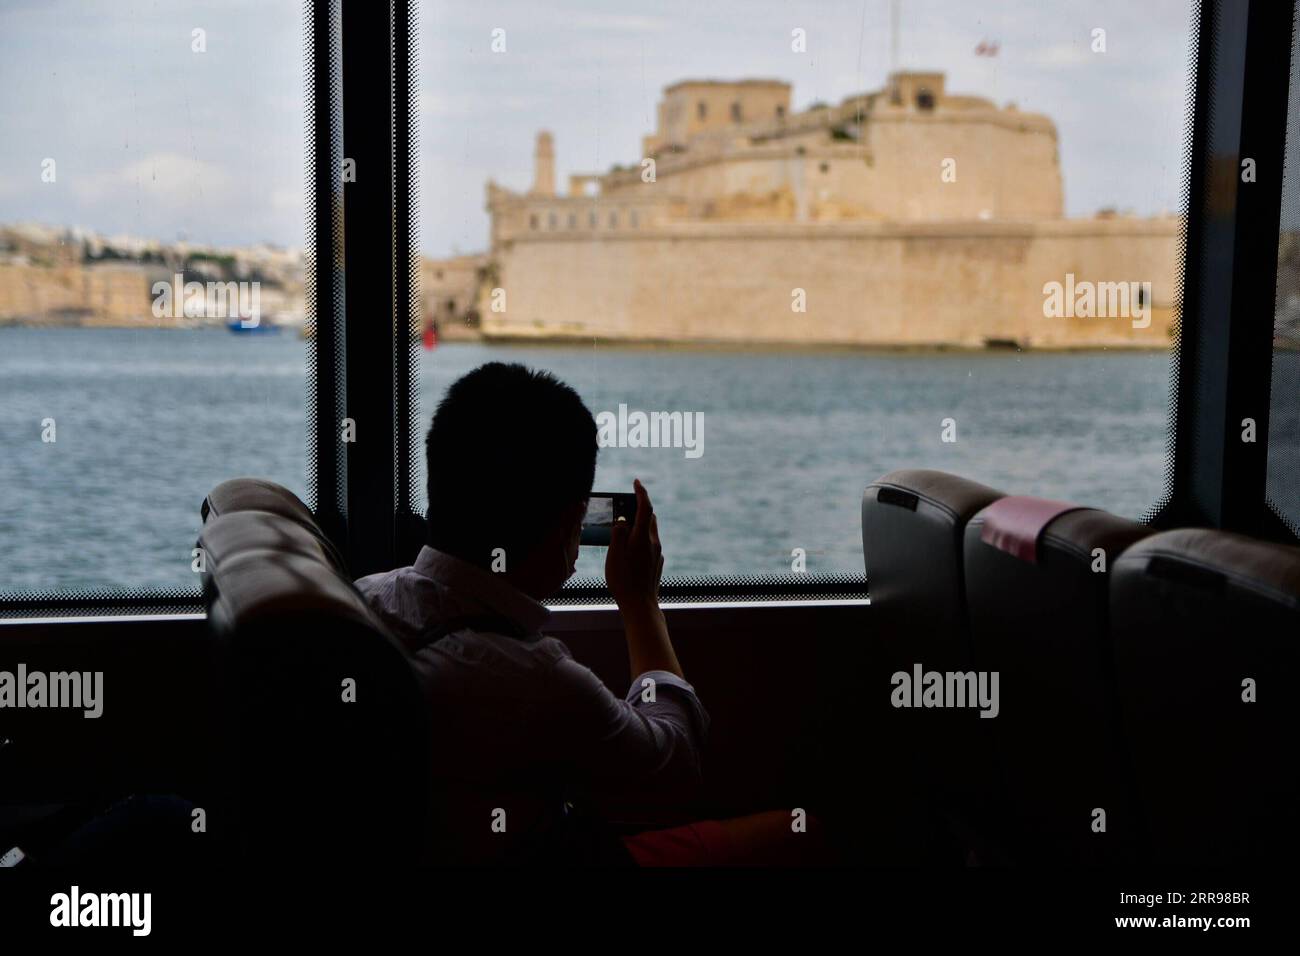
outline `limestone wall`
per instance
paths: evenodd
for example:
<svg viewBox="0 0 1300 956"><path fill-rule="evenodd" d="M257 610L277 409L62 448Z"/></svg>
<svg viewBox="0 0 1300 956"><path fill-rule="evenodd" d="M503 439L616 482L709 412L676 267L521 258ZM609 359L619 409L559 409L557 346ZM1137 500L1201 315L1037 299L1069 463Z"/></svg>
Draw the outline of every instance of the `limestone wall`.
<svg viewBox="0 0 1300 956"><path fill-rule="evenodd" d="M1030 347L1167 347L1177 276L1178 221L1170 218L1154 220L1120 219L1062 220L1033 223L900 224L852 222L809 225L685 223L646 232L583 237L544 232L504 244L495 253L498 281L506 293L505 312L493 312L487 287L479 303L484 332L491 337L552 338L876 346L983 346L990 340L1011 340ZM1043 284L1064 281L1070 271L1078 282L1150 281L1153 303L1150 326L1135 330L1129 318L1045 318ZM806 313L791 311L794 289L805 290Z"/></svg>
<svg viewBox="0 0 1300 956"><path fill-rule="evenodd" d="M118 326L171 324L169 319L159 320L152 315L151 281L162 276L165 270L128 263L103 264L94 266L62 265L51 267L3 262L0 266L0 321L30 324L110 325Z"/></svg>
<svg viewBox="0 0 1300 956"><path fill-rule="evenodd" d="M875 112L862 125L862 143L834 139L828 127L755 145L744 143L724 149L660 158L655 183L642 183L638 169L605 178L603 195L606 199L669 196L699 205L698 215L708 216L736 205L737 196L755 203L778 195L791 196L792 217L803 221L853 218L937 222L968 219L1036 220L1063 216L1063 190L1055 128L1042 117L1003 110L952 110L933 114L885 110Z"/></svg>

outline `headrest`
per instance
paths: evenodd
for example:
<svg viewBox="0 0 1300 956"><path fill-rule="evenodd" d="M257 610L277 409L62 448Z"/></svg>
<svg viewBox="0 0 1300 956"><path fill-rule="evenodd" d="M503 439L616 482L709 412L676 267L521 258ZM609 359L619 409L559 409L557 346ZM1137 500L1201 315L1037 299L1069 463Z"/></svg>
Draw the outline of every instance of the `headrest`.
<svg viewBox="0 0 1300 956"><path fill-rule="evenodd" d="M297 496L282 486L266 480L253 478L238 478L223 482L211 491L203 503L201 513L203 520L238 511L266 511L278 514L314 528L315 522L311 512Z"/></svg>
<svg viewBox="0 0 1300 956"><path fill-rule="evenodd" d="M903 469L889 473L869 485L869 496L883 504L892 505L915 511L920 502L931 504L965 523L966 519L993 500L1001 496L1001 492L970 480L941 471L922 469Z"/></svg>
<svg viewBox="0 0 1300 956"><path fill-rule="evenodd" d="M209 615L213 627L246 627L253 623L281 618L302 618L319 614L382 631L369 609L317 538L294 521L267 512L247 511L232 513L210 521L199 538L199 545L209 554L203 581L210 600Z"/></svg>
<svg viewBox="0 0 1300 956"><path fill-rule="evenodd" d="M316 522L310 509L292 492L280 485L266 480L253 478L239 478L223 482L211 491L202 504L201 515L205 524L217 518L240 512L262 512L279 516L296 524L307 531L319 541L331 563L347 578L346 563Z"/></svg>
<svg viewBox="0 0 1300 956"><path fill-rule="evenodd" d="M911 469L892 472L872 483L864 492L861 511L864 564L872 601L887 615L909 619L910 627L946 631L964 622L964 585L962 573L962 535L969 518L1002 495L998 491L961 477L937 471Z"/></svg>
<svg viewBox="0 0 1300 956"><path fill-rule="evenodd" d="M1121 583L1136 576L1161 582L1174 588L1266 605L1285 612L1300 613L1300 548L1269 543L1229 532L1203 529L1182 529L1154 535L1128 549L1115 564L1114 570Z"/></svg>
<svg viewBox="0 0 1300 956"><path fill-rule="evenodd" d="M1012 496L1002 497L982 510L978 518L982 519L981 541L1028 563L1037 563L1037 549L1039 537L1048 524L1067 512L1082 510L1080 506L1064 502L1028 496Z"/></svg>

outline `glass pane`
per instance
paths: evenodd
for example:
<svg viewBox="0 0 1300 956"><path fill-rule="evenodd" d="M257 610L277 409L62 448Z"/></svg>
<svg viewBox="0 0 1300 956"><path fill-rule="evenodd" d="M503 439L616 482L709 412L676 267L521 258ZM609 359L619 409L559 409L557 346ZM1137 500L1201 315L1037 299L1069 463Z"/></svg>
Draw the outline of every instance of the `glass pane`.
<svg viewBox="0 0 1300 956"><path fill-rule="evenodd" d="M438 333L422 364L424 409L460 374L491 358L547 367L578 388L592 410L617 425L600 457L597 490L623 490L639 475L657 501L669 574L791 572L801 548L809 571L862 571L858 510L864 485L896 467L938 467L1015 492L1065 498L1139 518L1163 492L1171 334L1177 288L1192 4L972 2L961 0L898 3L668 2L634 10L576 2L561 17L544 4L458 5L429 0L422 6L420 74L425 322ZM660 447L639 447L636 416L670 413ZM590 553L578 570L598 574L600 553Z"/></svg>
<svg viewBox="0 0 1300 956"><path fill-rule="evenodd" d="M0 13L0 294L0 592L63 595L76 591L133 589L197 591L192 555L203 497L219 481L246 474L268 477L305 494L305 348L303 326L303 103L300 3L282 1L252 5L6 4Z"/></svg>

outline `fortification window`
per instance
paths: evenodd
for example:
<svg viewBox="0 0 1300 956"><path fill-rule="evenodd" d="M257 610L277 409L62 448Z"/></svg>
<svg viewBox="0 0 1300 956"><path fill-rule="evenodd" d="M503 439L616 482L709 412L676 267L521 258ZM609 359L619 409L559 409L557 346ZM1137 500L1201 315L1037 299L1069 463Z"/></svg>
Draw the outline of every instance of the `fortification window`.
<svg viewBox="0 0 1300 956"><path fill-rule="evenodd" d="M777 119L783 119L785 116L785 106L778 104L775 108L775 114Z"/></svg>
<svg viewBox="0 0 1300 956"><path fill-rule="evenodd" d="M742 118L742 107L740 102L733 102L731 105L731 117L733 121L740 122Z"/></svg>
<svg viewBox="0 0 1300 956"><path fill-rule="evenodd" d="M558 228L558 215L553 211L548 214L548 229L551 230Z"/></svg>
<svg viewBox="0 0 1300 956"><path fill-rule="evenodd" d="M703 101L699 101L697 104L697 117L702 120L706 118L707 114L707 104Z"/></svg>
<svg viewBox="0 0 1300 956"><path fill-rule="evenodd" d="M611 211L609 215L609 227L614 230L618 225L618 215L617 211Z"/></svg>
<svg viewBox="0 0 1300 956"><path fill-rule="evenodd" d="M537 214L530 214L529 221L529 228L533 230L538 229L539 223Z"/></svg>
<svg viewBox="0 0 1300 956"><path fill-rule="evenodd" d="M927 89L923 88L918 91L916 98L916 105L919 110L926 111L932 111L935 107L935 99L933 93Z"/></svg>
<svg viewBox="0 0 1300 956"><path fill-rule="evenodd" d="M568 216L568 220L567 224L569 229L575 229L577 225L577 218L575 213L570 213Z"/></svg>
<svg viewBox="0 0 1300 956"><path fill-rule="evenodd" d="M596 212L592 211L589 215L589 228L595 229L598 225L598 217Z"/></svg>
<svg viewBox="0 0 1300 956"><path fill-rule="evenodd" d="M639 223L639 218L636 210L631 210L629 213L629 224L630 228L637 228Z"/></svg>
<svg viewBox="0 0 1300 956"><path fill-rule="evenodd" d="M830 167L828 163L822 162L819 167L820 172L824 174L829 172Z"/></svg>

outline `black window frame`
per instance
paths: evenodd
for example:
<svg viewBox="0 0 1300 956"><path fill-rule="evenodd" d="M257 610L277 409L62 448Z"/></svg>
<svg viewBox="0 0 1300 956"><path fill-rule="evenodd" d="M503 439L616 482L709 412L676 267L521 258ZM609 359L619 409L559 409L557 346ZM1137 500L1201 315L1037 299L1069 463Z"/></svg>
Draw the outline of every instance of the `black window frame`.
<svg viewBox="0 0 1300 956"><path fill-rule="evenodd" d="M410 563L424 541L423 517L414 511L421 435L418 413L419 263L416 236L416 3L390 0L387 5L357 0L303 0L308 102L307 182L311 191L305 279L311 336L308 366L308 503L357 576ZM1296 539L1266 503L1273 316L1294 5L1256 0L1203 0L1194 14L1195 44L1189 113L1185 220L1178 333L1172 356L1170 424L1165 491L1146 518L1155 527L1194 526L1221 528L1294 544ZM865 574L716 575L665 580L664 603L792 600L830 603L866 597ZM51 614L172 613L202 610L197 588L193 593L153 590L0 597L0 618ZM606 605L609 597L598 578L573 580L554 602L560 606ZM1257 422L1255 443L1242 442L1234 423L1248 416ZM1256 159L1256 181L1244 184L1237 172L1244 156ZM354 421L356 442L343 442L342 419ZM356 181L343 182L343 159L355 161Z"/></svg>

